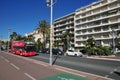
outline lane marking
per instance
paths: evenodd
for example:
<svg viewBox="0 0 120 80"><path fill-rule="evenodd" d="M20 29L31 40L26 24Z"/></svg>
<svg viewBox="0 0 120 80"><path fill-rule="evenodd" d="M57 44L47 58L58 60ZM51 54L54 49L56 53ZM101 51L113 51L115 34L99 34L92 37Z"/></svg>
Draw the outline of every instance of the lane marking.
<svg viewBox="0 0 120 80"><path fill-rule="evenodd" d="M9 64L12 65L15 69L19 70L21 69L12 63Z"/></svg>
<svg viewBox="0 0 120 80"><path fill-rule="evenodd" d="M7 59L4 60L8 63L11 62Z"/></svg>
<svg viewBox="0 0 120 80"><path fill-rule="evenodd" d="M37 80L35 78L27 73L24 73L26 76L33 80Z"/></svg>

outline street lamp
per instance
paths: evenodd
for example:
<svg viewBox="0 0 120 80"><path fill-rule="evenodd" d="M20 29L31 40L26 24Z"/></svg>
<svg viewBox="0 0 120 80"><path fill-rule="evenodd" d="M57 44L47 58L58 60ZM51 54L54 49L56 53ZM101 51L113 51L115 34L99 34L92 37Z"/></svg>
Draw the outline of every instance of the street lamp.
<svg viewBox="0 0 120 80"><path fill-rule="evenodd" d="M112 30L112 40L113 50L114 55L115 53L115 32L116 31Z"/></svg>
<svg viewBox="0 0 120 80"><path fill-rule="evenodd" d="M8 29L8 45L7 50L9 53L9 48L10 36L11 29L9 27Z"/></svg>
<svg viewBox="0 0 120 80"><path fill-rule="evenodd" d="M1 52L2 42L2 35L0 35L0 50Z"/></svg>
<svg viewBox="0 0 120 80"><path fill-rule="evenodd" d="M54 3L53 0L46 0L46 3L49 8L50 6L50 62L49 62L51 66L52 64L52 27L53 15L53 6L57 1L58 0L54 0Z"/></svg>

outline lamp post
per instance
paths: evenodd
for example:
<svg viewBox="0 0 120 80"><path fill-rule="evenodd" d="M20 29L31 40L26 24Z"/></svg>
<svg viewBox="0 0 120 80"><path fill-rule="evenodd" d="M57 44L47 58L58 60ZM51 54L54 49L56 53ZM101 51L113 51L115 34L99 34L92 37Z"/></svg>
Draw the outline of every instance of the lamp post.
<svg viewBox="0 0 120 80"><path fill-rule="evenodd" d="M115 32L116 31L112 30L112 41L113 45L112 43L113 47L113 55L115 52Z"/></svg>
<svg viewBox="0 0 120 80"><path fill-rule="evenodd" d="M52 64L52 27L53 15L53 5L58 1L56 0L53 2L53 0L46 0L46 3L49 8L50 6L50 61L49 62L51 66Z"/></svg>
<svg viewBox="0 0 120 80"><path fill-rule="evenodd" d="M1 52L2 42L2 35L0 35L0 50Z"/></svg>
<svg viewBox="0 0 120 80"><path fill-rule="evenodd" d="M10 36L11 29L9 27L8 29L8 45L7 50L9 53L9 48Z"/></svg>

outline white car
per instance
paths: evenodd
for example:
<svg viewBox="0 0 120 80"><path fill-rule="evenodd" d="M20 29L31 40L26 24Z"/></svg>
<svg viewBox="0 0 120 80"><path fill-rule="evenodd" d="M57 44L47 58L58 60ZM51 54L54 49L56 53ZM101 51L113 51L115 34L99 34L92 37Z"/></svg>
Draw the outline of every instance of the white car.
<svg viewBox="0 0 120 80"><path fill-rule="evenodd" d="M120 50L119 50L115 52L115 56L120 56Z"/></svg>
<svg viewBox="0 0 120 80"><path fill-rule="evenodd" d="M82 58L83 54L80 52L79 52L72 50L67 50L66 53L66 55L71 56L81 56Z"/></svg>

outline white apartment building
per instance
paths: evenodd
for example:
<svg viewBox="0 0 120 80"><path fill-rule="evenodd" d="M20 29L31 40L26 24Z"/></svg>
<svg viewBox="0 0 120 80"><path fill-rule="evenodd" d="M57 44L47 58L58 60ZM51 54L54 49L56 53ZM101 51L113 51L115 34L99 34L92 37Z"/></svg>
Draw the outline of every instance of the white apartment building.
<svg viewBox="0 0 120 80"><path fill-rule="evenodd" d="M74 13L70 13L70 14L64 16L56 19L54 22L54 41L58 41L59 43L59 48L62 48L64 44L63 43L62 41L61 43L61 37L64 32L67 32L73 34L73 35L69 36L71 39L70 43L69 43L71 47L75 47L74 46ZM67 45L66 44L66 46L67 46Z"/></svg>
<svg viewBox="0 0 120 80"><path fill-rule="evenodd" d="M115 38L117 37L116 33L119 29L120 31L120 1L118 0L100 0L98 1L93 3L89 5L76 10L75 13L74 21L75 27L75 31L74 29L75 34L74 41L75 47L80 47L85 46L84 43L87 39L92 38L94 38L96 40L96 44L98 45L109 46L112 44L113 44Z"/></svg>

